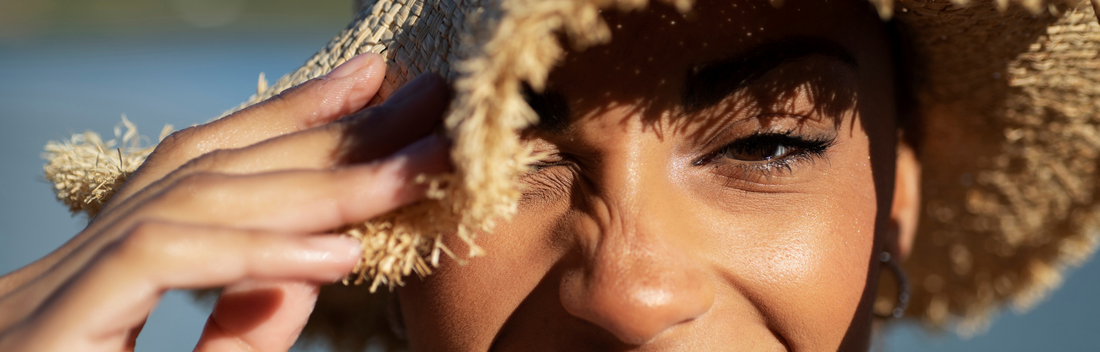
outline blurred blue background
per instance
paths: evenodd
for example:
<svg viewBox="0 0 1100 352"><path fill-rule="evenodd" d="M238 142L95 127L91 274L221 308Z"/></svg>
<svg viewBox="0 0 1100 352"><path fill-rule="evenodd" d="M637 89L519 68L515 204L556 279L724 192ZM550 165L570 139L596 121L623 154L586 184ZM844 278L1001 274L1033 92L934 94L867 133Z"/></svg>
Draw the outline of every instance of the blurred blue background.
<svg viewBox="0 0 1100 352"><path fill-rule="evenodd" d="M93 129L108 137L123 113L142 129L142 134L155 138L165 123L183 127L207 121L248 98L255 90L259 73L265 72L270 82L296 68L350 21L352 4L347 0L0 0L0 122L0 238L0 274L9 272L47 254L81 229L87 220L69 215L43 179L40 153L47 140L67 139L71 134ZM1096 259L1069 273L1065 286L1024 316L1006 310L985 333L966 339L948 333L929 333L915 325L892 326L883 334L881 350L895 352L922 351L1100 351L1100 263ZM138 341L138 351L191 351L211 307L192 301L186 293L170 292L149 320Z"/></svg>

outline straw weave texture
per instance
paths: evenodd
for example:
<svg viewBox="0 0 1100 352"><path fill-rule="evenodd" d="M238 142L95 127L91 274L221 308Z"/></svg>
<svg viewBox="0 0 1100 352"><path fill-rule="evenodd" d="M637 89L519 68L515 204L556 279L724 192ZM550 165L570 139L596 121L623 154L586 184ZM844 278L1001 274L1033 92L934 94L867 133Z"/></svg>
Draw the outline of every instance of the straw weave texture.
<svg viewBox="0 0 1100 352"><path fill-rule="evenodd" d="M1002 302L1011 301L1017 309L1026 309L1060 283L1060 274L1066 265L1080 264L1094 252L1100 235L1097 163L1100 159L1100 60L1100 28L1089 2L1052 2L1009 7L997 2L977 2L965 8L938 1L901 1L895 16L911 30L914 50L920 59L918 97L922 110L923 213L911 260L905 266L916 288L909 312L941 325L953 316L966 318L960 326L966 333L983 327L985 317Z"/></svg>

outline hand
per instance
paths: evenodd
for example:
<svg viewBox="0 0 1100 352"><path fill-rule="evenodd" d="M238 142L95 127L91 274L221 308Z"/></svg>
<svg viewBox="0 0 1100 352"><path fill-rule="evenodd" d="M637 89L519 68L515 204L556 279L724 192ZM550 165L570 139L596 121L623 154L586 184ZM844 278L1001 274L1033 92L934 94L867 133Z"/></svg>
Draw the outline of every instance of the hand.
<svg viewBox="0 0 1100 352"><path fill-rule="evenodd" d="M208 124L176 132L163 142L85 230L52 254L0 279L0 351L130 350L145 320L164 290L225 287L195 350L285 351L292 345L313 307L319 284L342 278L358 260L359 242L332 234L319 234L344 225L363 221L419 199L425 187L412 181L417 175L449 172L448 143L432 135L450 96L441 77L430 75L415 79L379 106L362 110L378 91L385 70L382 58L370 53L350 60L324 77L308 81L260 104Z"/></svg>

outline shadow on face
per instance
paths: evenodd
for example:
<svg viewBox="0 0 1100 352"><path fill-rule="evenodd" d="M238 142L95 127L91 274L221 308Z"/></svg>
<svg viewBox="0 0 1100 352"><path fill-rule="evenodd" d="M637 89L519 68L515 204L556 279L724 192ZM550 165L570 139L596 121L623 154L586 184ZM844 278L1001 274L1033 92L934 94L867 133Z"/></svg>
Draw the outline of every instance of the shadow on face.
<svg viewBox="0 0 1100 352"><path fill-rule="evenodd" d="M489 255L462 266L446 263L437 273L398 291L413 350L866 350L878 267L872 264L882 245L893 189L896 134L891 57L885 27L864 0L832 1L790 1L779 10L765 2L700 1L689 14L658 4L636 13L603 12L614 38L609 44L569 53L550 75L546 91L528 91L529 102L540 115L540 123L524 133L526 142L547 156L524 177L524 196L516 219L482 238Z"/></svg>

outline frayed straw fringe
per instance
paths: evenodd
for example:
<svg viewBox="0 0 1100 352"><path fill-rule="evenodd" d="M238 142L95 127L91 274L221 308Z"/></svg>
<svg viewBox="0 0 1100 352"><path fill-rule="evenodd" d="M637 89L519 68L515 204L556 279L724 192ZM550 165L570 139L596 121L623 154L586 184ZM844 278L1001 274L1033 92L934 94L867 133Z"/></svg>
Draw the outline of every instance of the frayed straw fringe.
<svg viewBox="0 0 1100 352"><path fill-rule="evenodd" d="M92 131L87 131L81 134L74 134L68 141L51 141L47 143L42 157L48 161L44 168L46 179L53 184L56 196L74 215L82 213L92 219L126 180L144 161L156 146L144 143L135 125L123 115L121 123L114 128L114 139L103 141L100 135ZM161 133L159 141L172 132L172 125L166 125Z"/></svg>

